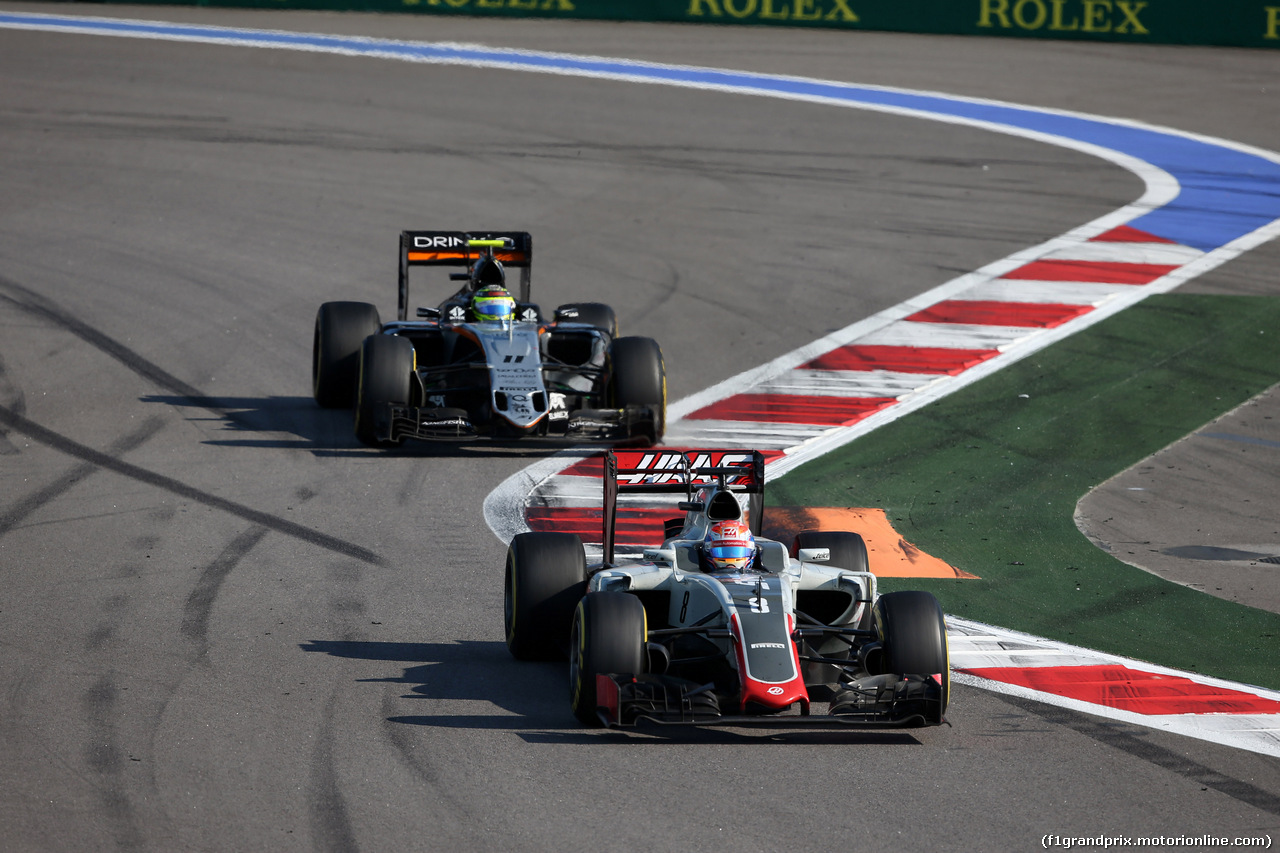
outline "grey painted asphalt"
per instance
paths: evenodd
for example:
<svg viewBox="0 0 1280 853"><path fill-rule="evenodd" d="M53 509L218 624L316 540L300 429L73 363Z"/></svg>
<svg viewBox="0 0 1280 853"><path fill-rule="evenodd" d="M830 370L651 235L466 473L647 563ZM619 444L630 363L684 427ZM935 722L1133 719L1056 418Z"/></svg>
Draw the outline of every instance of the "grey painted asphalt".
<svg viewBox="0 0 1280 853"><path fill-rule="evenodd" d="M1280 613L1280 391L1274 387L1098 487L1078 503L1077 524L1084 533L1117 558L1165 578L1218 597Z"/></svg>

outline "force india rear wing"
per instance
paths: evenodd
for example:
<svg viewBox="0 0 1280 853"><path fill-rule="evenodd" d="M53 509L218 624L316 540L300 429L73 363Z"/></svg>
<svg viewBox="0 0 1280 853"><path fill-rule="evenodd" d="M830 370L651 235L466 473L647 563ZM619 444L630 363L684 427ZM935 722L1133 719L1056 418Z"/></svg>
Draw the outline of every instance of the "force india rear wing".
<svg viewBox="0 0 1280 853"><path fill-rule="evenodd" d="M763 506L765 458L758 450L721 449L672 450L659 448L646 450L610 450L604 456L603 556L604 565L613 565L618 498L620 494L684 494L686 501L692 502L698 489L711 485L727 490L752 495L752 528L758 528Z"/></svg>
<svg viewBox="0 0 1280 853"><path fill-rule="evenodd" d="M409 268L420 266L443 266L470 267L482 255L483 249L468 245L471 240L503 240L508 242L508 248L493 248L493 257L509 268L521 269L519 303L530 302L532 242L528 232L502 231L406 231L401 232L398 291L398 320L408 320L409 306Z"/></svg>

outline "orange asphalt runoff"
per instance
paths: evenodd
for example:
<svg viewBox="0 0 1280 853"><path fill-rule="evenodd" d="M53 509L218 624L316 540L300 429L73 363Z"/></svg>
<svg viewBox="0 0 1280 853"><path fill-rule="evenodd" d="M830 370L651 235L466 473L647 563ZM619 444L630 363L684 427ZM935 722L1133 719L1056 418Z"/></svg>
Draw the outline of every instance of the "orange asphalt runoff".
<svg viewBox="0 0 1280 853"><path fill-rule="evenodd" d="M878 577L919 577L957 579L978 579L976 575L958 569L926 553L904 539L893 527L884 510L876 508L792 507L765 507L763 523L764 536L789 544L796 530L856 530L863 538L868 550L869 570Z"/></svg>

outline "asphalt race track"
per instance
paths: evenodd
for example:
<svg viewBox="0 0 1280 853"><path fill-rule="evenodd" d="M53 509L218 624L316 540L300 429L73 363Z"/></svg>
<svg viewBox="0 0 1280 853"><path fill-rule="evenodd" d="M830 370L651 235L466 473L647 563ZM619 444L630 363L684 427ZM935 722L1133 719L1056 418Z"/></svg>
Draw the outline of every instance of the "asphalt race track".
<svg viewBox="0 0 1280 853"><path fill-rule="evenodd" d="M501 544L485 525L480 507L489 490L548 449L481 446L373 453L355 443L348 415L316 409L309 390L311 323L320 301L353 297L394 312L396 235L403 228L526 228L536 239L534 295L544 306L591 298L615 305L624 331L660 340L675 400L1016 250L1056 235L1135 199L1142 187L1132 174L1083 154L968 128L814 105L586 79L227 46L0 29L0 823L4 850L527 850L1034 849L1044 836L1276 836L1280 829L1280 760L957 686L945 728L915 731L605 733L578 728L568 708L562 666L515 664L501 640ZM1 11L79 13L623 56L916 88L1130 118L1278 150L1274 52L725 28L6 3ZM1199 292L1274 293L1280 250L1273 242L1188 285Z"/></svg>

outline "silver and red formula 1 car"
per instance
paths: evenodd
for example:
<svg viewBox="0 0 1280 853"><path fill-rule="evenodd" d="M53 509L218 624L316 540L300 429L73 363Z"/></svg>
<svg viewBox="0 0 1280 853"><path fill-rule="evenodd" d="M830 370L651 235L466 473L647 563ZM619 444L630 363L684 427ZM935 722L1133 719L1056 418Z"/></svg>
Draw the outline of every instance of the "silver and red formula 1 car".
<svg viewBox="0 0 1280 853"><path fill-rule="evenodd" d="M789 547L758 535L763 513L764 457L758 450L615 450L604 454L603 560L589 566L580 536L562 532L526 532L511 541L505 566L505 623L507 647L517 659L569 658L572 711L584 725L618 727L641 723L711 725L938 725L944 721L950 682L944 617L936 598L926 591L898 591L877 595L876 578L868 571L865 542L854 532L802 531ZM629 557L614 552L619 498L635 495L677 494L683 516L666 519L662 543Z"/></svg>
<svg viewBox="0 0 1280 853"><path fill-rule="evenodd" d="M313 341L313 394L322 407L355 409L355 434L360 441L371 446L394 446L406 439L466 440L481 437L508 439L543 436L649 444L662 439L667 394L661 348L649 337L618 337L616 315L608 304L589 302L560 305L549 322L530 298L532 239L527 232L403 231L400 238L398 320L382 323L375 305L361 302L327 302L317 312ZM421 267L465 267L449 277L463 284L437 307L418 307L410 320L410 270ZM521 271L518 289L506 281L506 268Z"/></svg>

